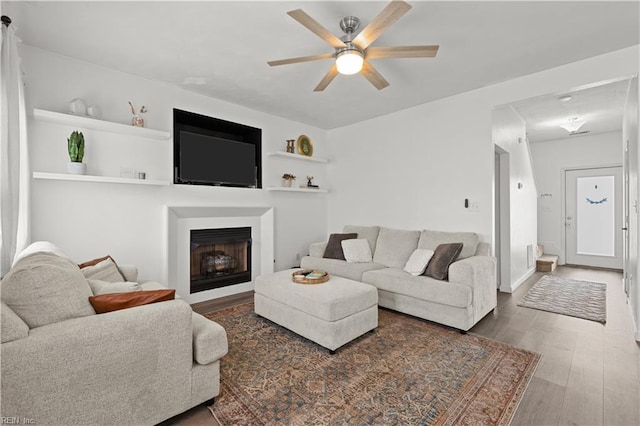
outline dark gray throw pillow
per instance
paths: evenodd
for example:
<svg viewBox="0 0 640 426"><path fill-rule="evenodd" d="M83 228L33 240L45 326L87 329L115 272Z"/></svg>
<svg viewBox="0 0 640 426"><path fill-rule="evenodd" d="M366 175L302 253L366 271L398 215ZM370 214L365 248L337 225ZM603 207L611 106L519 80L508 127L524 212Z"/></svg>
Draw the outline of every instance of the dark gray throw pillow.
<svg viewBox="0 0 640 426"><path fill-rule="evenodd" d="M438 245L423 275L429 276L438 280L448 280L448 274L449 266L457 259L463 248L463 243L449 243Z"/></svg>
<svg viewBox="0 0 640 426"><path fill-rule="evenodd" d="M324 253L323 258L328 258L332 259L345 260L344 254L341 243L344 240L352 239L356 239L358 235L357 233L338 233L334 234L331 234Z"/></svg>

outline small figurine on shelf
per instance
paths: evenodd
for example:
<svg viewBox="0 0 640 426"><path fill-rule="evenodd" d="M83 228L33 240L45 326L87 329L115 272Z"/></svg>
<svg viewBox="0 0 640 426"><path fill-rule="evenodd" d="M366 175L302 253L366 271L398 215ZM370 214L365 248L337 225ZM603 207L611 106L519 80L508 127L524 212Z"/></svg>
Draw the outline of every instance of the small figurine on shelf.
<svg viewBox="0 0 640 426"><path fill-rule="evenodd" d="M310 188L319 188L319 186L312 183L312 181L314 178L314 176L307 176L307 187Z"/></svg>
<svg viewBox="0 0 640 426"><path fill-rule="evenodd" d="M287 144L286 151L288 153L295 153L295 140L293 139L289 139L291 140L286 140Z"/></svg>
<svg viewBox="0 0 640 426"><path fill-rule="evenodd" d="M283 186L286 187L291 187L293 182L296 178L294 175L288 173L284 173L282 177L283 181Z"/></svg>
<svg viewBox="0 0 640 426"><path fill-rule="evenodd" d="M135 108L131 101L128 102L131 108L131 111L133 115L132 121L132 125L138 127L144 127L144 119L136 113ZM142 106L140 110L140 114L148 112L145 106Z"/></svg>

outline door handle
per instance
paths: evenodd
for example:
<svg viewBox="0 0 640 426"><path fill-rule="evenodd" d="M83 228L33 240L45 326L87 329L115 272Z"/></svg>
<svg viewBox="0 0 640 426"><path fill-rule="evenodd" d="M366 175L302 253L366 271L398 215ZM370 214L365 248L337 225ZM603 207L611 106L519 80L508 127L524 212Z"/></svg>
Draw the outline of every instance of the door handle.
<svg viewBox="0 0 640 426"><path fill-rule="evenodd" d="M626 227L621 228L623 231L627 231L629 229Z"/></svg>

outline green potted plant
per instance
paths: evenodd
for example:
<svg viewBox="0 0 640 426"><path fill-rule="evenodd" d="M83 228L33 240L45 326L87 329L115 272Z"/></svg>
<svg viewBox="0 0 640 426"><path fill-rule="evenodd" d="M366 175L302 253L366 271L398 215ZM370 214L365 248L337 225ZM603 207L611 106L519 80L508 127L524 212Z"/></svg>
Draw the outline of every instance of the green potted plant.
<svg viewBox="0 0 640 426"><path fill-rule="evenodd" d="M283 182L283 186L287 187L291 187L293 182L296 178L294 175L287 173L286 173L282 176Z"/></svg>
<svg viewBox="0 0 640 426"><path fill-rule="evenodd" d="M70 160L67 166L68 172L72 174L86 174L86 164L82 162L84 155L84 146L85 142L82 132L77 131L73 131L68 139L68 152Z"/></svg>

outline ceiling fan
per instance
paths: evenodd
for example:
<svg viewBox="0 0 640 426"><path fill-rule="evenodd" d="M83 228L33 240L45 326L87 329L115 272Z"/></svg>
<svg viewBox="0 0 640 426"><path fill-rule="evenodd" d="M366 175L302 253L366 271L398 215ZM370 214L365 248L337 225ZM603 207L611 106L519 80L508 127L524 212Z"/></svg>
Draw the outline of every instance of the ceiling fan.
<svg viewBox="0 0 640 426"><path fill-rule="evenodd" d="M313 91L323 91L339 73L346 75L360 73L379 90L383 89L390 84L382 76L371 64L369 59L432 57L436 56L439 46L435 45L419 46L369 47L381 34L412 8L409 4L401 0L393 0L361 31L356 35L361 20L354 16L348 16L341 19L339 24L345 35L339 38L333 34L301 9L291 11L287 14L314 33L334 48L336 52L272 61L267 62L271 66L277 66L318 60L335 58L335 62Z"/></svg>

